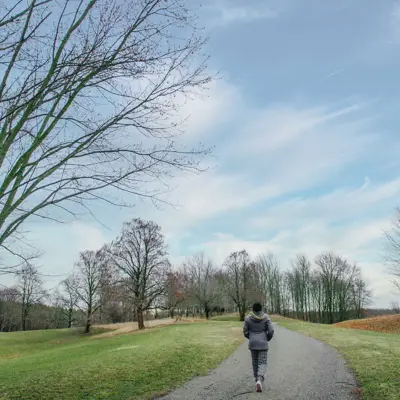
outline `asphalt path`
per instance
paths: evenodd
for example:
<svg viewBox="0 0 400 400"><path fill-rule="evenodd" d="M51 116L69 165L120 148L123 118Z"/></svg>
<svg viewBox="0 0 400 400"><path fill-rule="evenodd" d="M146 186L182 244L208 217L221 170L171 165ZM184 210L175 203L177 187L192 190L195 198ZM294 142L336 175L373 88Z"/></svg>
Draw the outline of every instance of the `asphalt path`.
<svg viewBox="0 0 400 400"><path fill-rule="evenodd" d="M247 341L230 357L221 364L216 370L211 372L208 376L196 378L163 398L165 400L203 400L207 399L220 400L243 399L306 400L352 400L357 399L358 386L353 375L338 352L330 347L312 338L283 328L275 325L275 334L270 344L266 379L262 393L255 393L255 384L252 374L251 360Z"/></svg>

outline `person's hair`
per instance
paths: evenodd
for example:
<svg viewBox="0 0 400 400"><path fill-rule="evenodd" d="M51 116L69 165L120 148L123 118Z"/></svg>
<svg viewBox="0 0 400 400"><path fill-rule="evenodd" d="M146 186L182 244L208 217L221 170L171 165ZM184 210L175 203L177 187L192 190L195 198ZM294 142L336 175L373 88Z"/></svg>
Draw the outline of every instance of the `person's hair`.
<svg viewBox="0 0 400 400"><path fill-rule="evenodd" d="M255 304L254 302L253 308L253 312L258 312L262 311L262 306L260 302L256 302Z"/></svg>

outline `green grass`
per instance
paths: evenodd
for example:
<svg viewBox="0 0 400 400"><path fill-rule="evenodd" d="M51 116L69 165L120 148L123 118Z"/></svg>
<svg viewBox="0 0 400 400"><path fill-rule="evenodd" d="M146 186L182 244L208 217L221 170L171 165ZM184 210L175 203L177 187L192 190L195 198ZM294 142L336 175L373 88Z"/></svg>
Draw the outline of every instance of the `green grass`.
<svg viewBox="0 0 400 400"><path fill-rule="evenodd" d="M62 346L85 341L89 339L94 335L102 333L107 331L107 329L101 329L97 328L92 331L91 335L82 335L82 329L70 329L50 330L32 331L7 333L0 333L0 362L5 359L19 358L19 357L55 348L59 348Z"/></svg>
<svg viewBox="0 0 400 400"><path fill-rule="evenodd" d="M215 321L228 322L240 322L240 319L238 314L224 314L226 315L215 316L211 318L211 319Z"/></svg>
<svg viewBox="0 0 400 400"><path fill-rule="evenodd" d="M44 331L4 334L0 334L0 400L53 400L94 400L107 399L116 400L147 399L181 385L194 376L206 374L209 370L214 368L234 350L242 342L242 335L237 323L221 322L179 324L138 333L120 335L107 338L85 337L74 331Z"/></svg>
<svg viewBox="0 0 400 400"><path fill-rule="evenodd" d="M400 335L340 328L328 325L314 324L274 317L273 321L278 322L280 326L308 335L329 344L343 354L349 365L355 372L359 382L363 390L363 400L400 400Z"/></svg>

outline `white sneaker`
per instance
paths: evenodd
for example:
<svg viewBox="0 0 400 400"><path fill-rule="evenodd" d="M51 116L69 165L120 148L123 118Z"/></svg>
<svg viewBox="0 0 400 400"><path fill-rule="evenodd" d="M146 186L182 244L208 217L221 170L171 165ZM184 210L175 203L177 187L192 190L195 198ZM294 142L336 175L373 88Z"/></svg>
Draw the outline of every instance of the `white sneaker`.
<svg viewBox="0 0 400 400"><path fill-rule="evenodd" d="M262 392L262 384L260 380L258 380L256 384L256 391L258 392Z"/></svg>

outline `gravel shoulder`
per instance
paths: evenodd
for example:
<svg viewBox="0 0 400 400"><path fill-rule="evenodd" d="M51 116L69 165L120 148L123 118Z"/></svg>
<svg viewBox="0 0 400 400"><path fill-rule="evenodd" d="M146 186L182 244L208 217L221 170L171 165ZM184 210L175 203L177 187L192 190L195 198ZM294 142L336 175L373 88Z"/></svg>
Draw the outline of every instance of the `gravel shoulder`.
<svg viewBox="0 0 400 400"><path fill-rule="evenodd" d="M166 400L197 400L212 399L217 400L246 399L303 400L355 400L358 387L357 383L352 373L347 367L344 360L337 351L314 339L275 325L275 335L270 345L267 375L263 393L255 393L255 386L252 375L250 353L247 348L247 341L229 358L207 376L194 379L162 399Z"/></svg>

